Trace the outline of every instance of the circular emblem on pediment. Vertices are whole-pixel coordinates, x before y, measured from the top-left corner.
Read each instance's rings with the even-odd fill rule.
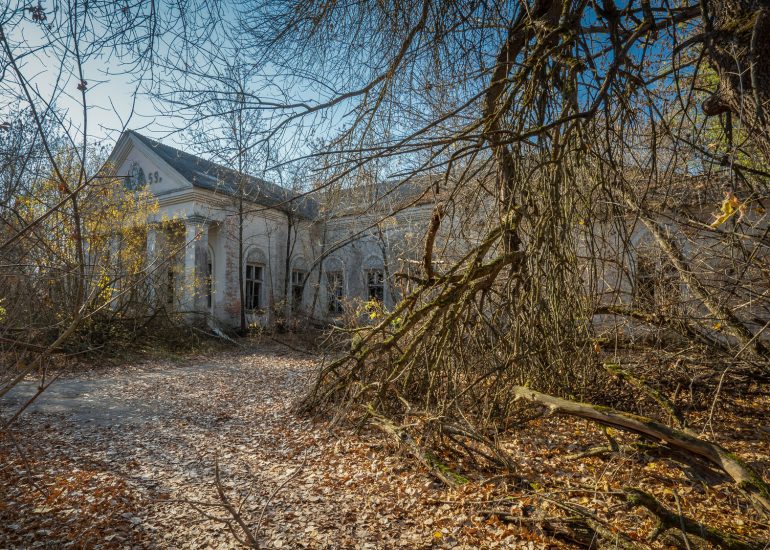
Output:
[[[125,178],[125,185],[127,189],[136,190],[143,188],[146,184],[146,180],[144,172],[140,165],[134,161],[130,166],[127,174]]]

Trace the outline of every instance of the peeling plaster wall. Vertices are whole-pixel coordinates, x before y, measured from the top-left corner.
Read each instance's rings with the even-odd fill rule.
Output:
[[[392,308],[401,296],[394,275],[410,269],[421,259],[425,233],[433,209],[433,205],[422,205],[410,208],[371,227],[379,219],[376,215],[348,216],[328,222],[327,247],[335,248],[342,243],[346,243],[330,254],[323,262],[324,272],[334,271],[343,272],[344,295],[350,309],[368,300],[366,273],[367,269],[382,269],[386,274],[384,293],[385,308]],[[320,315],[324,316],[328,313],[329,294],[324,276],[320,296]]]

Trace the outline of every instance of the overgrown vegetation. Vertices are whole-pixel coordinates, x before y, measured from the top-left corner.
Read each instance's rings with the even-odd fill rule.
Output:
[[[512,467],[499,445],[539,409],[587,418],[705,458],[729,474],[762,518],[770,512],[767,481],[744,462],[688,428],[670,428],[648,416],[687,426],[687,415],[730,395],[765,393],[768,381],[767,204],[766,104],[768,71],[758,56],[767,9],[751,2],[712,2],[689,6],[542,1],[524,7],[505,3],[443,4],[440,8],[427,1],[418,10],[395,5],[360,12],[348,6],[316,12],[292,5],[270,30],[286,29],[296,47],[318,54],[317,75],[344,58],[356,58],[357,42],[344,37],[366,34],[377,48],[376,62],[333,73],[358,92],[355,118],[330,148],[342,157],[332,178],[384,156],[400,159],[399,174],[406,184],[422,172],[444,173],[444,181],[424,191],[436,195],[435,225],[427,232],[422,272],[411,276],[409,292],[396,308],[371,326],[355,329],[351,352],[325,365],[311,391],[298,405],[298,411],[330,411],[357,419],[388,417],[425,446],[453,452],[469,451],[503,468]],[[439,225],[450,240],[460,228],[477,237],[459,259],[439,267],[433,261]],[[659,372],[638,368],[636,357],[646,348],[660,353]],[[476,212],[463,217],[469,196],[476,200]],[[405,124],[393,114],[412,114],[419,123]],[[685,400],[679,393],[683,382],[696,387]],[[384,128],[396,135],[378,140],[375,128]],[[644,418],[609,407],[633,407]],[[433,473],[448,482],[444,471]]]
[[[270,157],[276,171],[288,165],[307,169],[315,191],[332,198],[349,185],[411,187],[436,204],[419,255],[401,258],[404,268],[387,282],[404,290],[398,305],[349,330],[350,350],[325,364],[296,410],[380,426],[446,485],[460,485],[473,474],[455,470],[452,457],[471,456],[479,470],[514,474],[517,466],[504,445],[517,431],[542,420],[545,412],[582,419],[646,440],[623,443],[643,457],[678,453],[689,468],[717,468],[732,481],[736,501],[750,521],[765,527],[770,510],[770,491],[765,474],[720,444],[718,435],[708,433],[720,406],[767,394],[770,377],[770,245],[767,213],[770,152],[770,8],[758,0],[592,2],[580,0],[319,3],[234,1],[230,17],[209,17],[216,31],[236,25],[239,56],[253,61],[247,89],[237,88],[237,113],[259,113],[260,129],[236,146],[236,160],[260,146],[282,151]],[[88,169],[86,140],[77,159],[66,156],[71,147],[43,147],[43,174],[29,193],[9,186],[3,201],[5,286],[0,317],[17,367],[56,351],[82,331],[86,339],[96,334],[95,319],[131,310],[115,298],[120,275],[107,271],[107,234],[98,225],[117,196]],[[644,542],[618,532],[571,500],[556,506],[573,520],[567,528],[578,543],[629,546],[655,542],[674,525],[674,512],[643,491],[630,487],[611,496],[657,515],[661,528]],[[202,25],[169,34],[184,47],[164,53],[148,70],[205,84],[211,75],[190,66],[215,61],[225,40],[218,31],[196,49]],[[690,549],[690,535],[724,547],[751,548],[754,542],[713,529],[677,512],[680,532],[672,543]],[[4,34],[5,64],[34,104]],[[188,0],[180,18],[210,16],[207,4]],[[390,215],[372,199],[370,230],[379,229]],[[155,15],[125,7],[138,29]],[[35,136],[47,135],[44,119],[33,109]],[[135,261],[123,260],[130,278],[146,276]],[[617,438],[608,434],[609,447],[594,456],[619,453]],[[153,80],[155,97],[167,96],[166,84]],[[141,42],[129,33],[124,54]],[[197,94],[178,108],[196,109]],[[33,333],[45,336],[40,346],[25,336]],[[86,80],[78,79],[85,109]],[[127,235],[125,254],[137,254]],[[532,481],[514,476],[519,489]],[[108,16],[101,25],[115,28]]]

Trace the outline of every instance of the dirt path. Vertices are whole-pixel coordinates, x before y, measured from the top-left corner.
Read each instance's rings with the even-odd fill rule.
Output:
[[[517,539],[507,528],[479,517],[468,518],[442,503],[442,489],[382,448],[382,441],[369,434],[334,433],[291,414],[288,408],[306,381],[315,361],[277,348],[267,350],[226,354],[185,363],[157,363],[115,368],[63,378],[26,413],[14,437],[16,449],[7,438],[2,439],[0,481],[0,548],[98,548],[232,548],[238,545],[224,523],[213,518],[226,516],[216,505],[213,464],[218,455],[223,484],[230,499],[242,505],[242,516],[253,528],[271,494],[278,490],[265,510],[259,540],[265,548],[455,548],[535,546]],[[35,388],[28,384],[3,403],[3,415]],[[30,462],[20,458],[19,447]]]

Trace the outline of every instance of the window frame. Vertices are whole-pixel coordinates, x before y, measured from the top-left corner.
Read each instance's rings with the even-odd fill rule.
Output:
[[[326,271],[326,278],[327,302],[327,312],[333,315],[343,314],[344,310],[342,301],[345,296],[344,280],[344,273],[340,270],[334,271]],[[333,279],[337,281],[333,286],[332,282]]]
[[[637,254],[636,263],[634,272],[633,291],[633,306],[644,311],[650,311],[655,309],[657,298],[656,266],[655,261],[649,254],[643,252]]]
[[[208,309],[212,309],[213,305],[213,290],[214,292],[213,283],[213,264],[210,259],[207,263],[206,290],[207,294],[206,293],[207,305]]]
[[[367,300],[376,300],[383,304],[385,301],[385,274],[383,268],[370,268],[365,270],[367,296]],[[373,282],[372,275],[376,277]]]
[[[261,310],[263,306],[262,294],[264,282],[264,265],[257,262],[246,262],[244,267],[245,271],[244,276],[244,307],[246,311],[252,312]],[[257,272],[259,275],[257,278]]]
[[[299,269],[292,269],[290,275],[291,299],[291,306],[294,311],[296,311],[302,307],[304,299],[304,288],[307,275],[306,271]],[[301,278],[295,277],[301,274]]]
[[[170,267],[167,271],[166,292],[165,301],[167,305],[173,306],[174,302],[175,295],[176,279],[176,274],[173,267]]]
[[[634,269],[632,303],[633,307],[646,312],[666,312],[671,315],[676,312],[682,297],[682,292],[679,275],[676,269],[662,254],[646,249],[640,249],[637,253]]]

